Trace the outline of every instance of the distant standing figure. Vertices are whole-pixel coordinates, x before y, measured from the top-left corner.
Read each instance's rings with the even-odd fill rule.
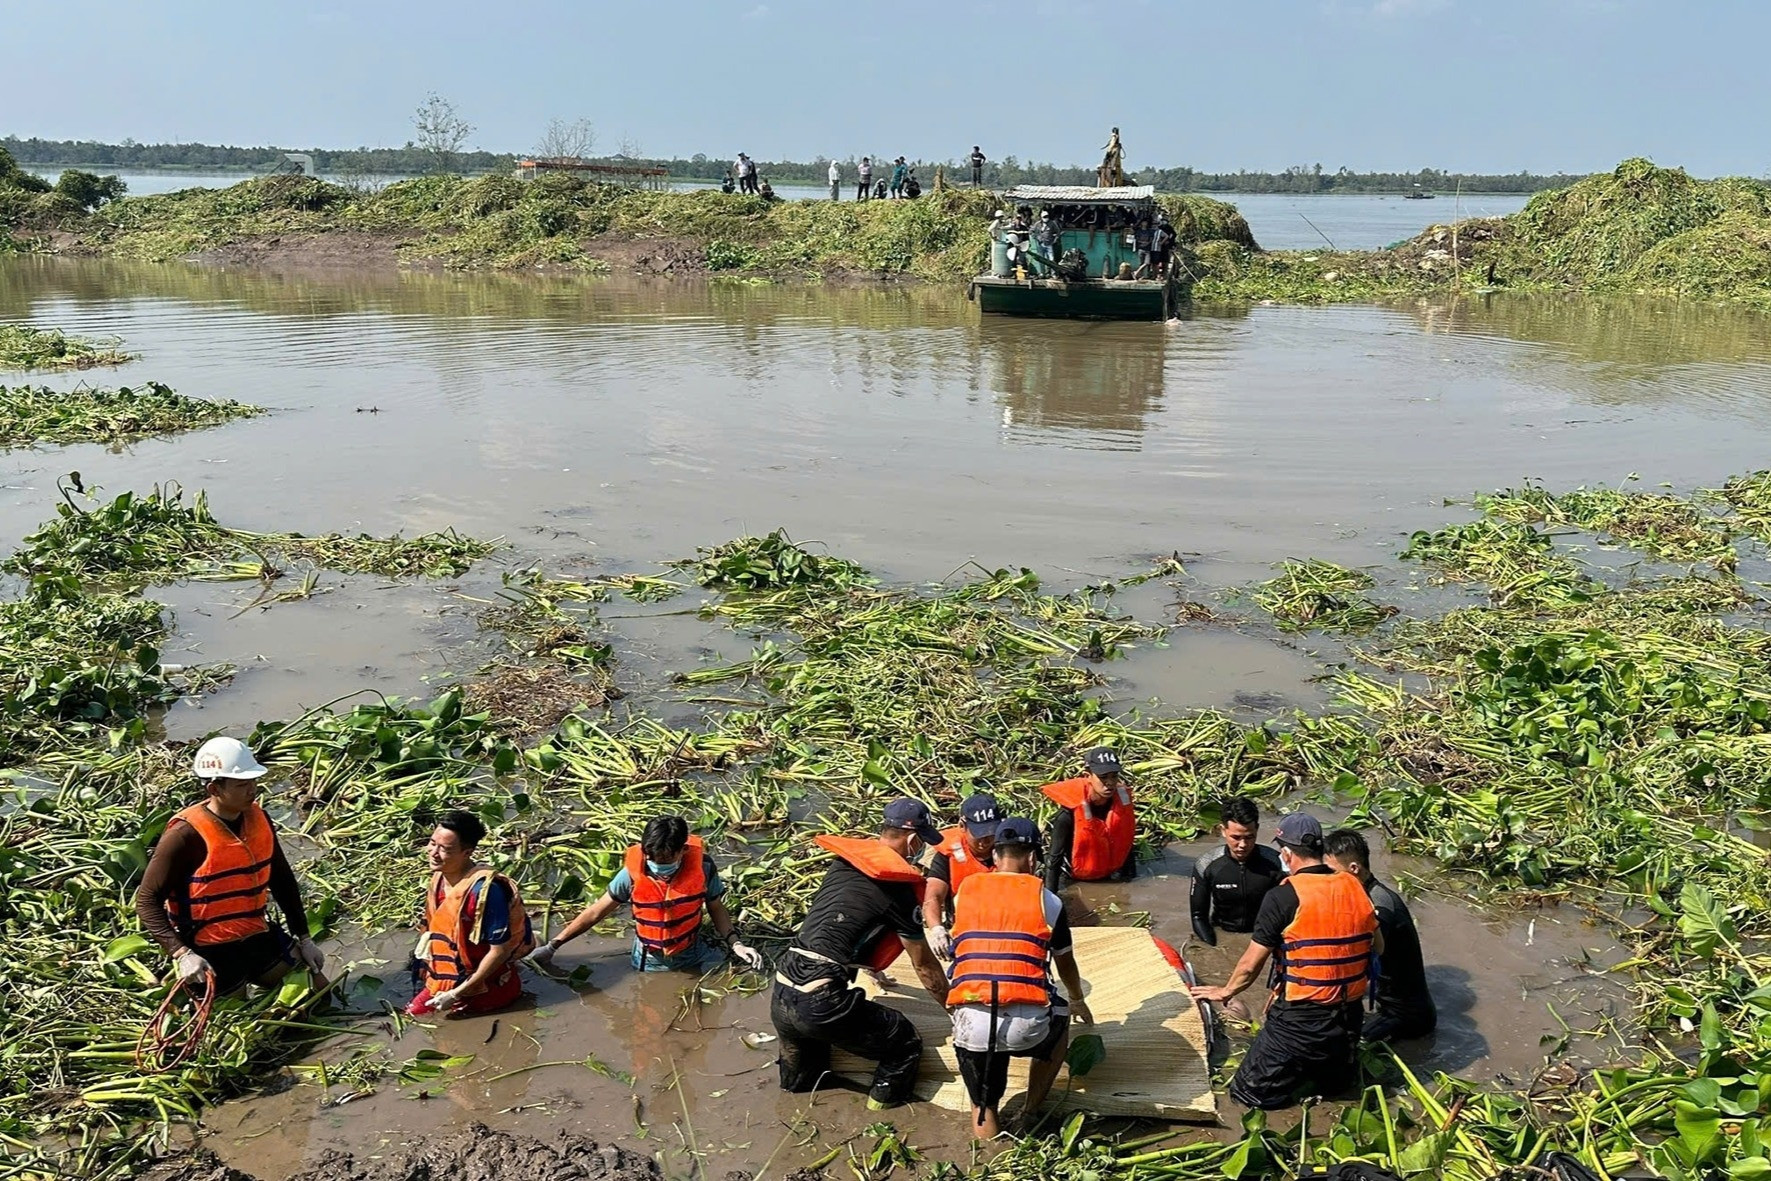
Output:
[[[857,201],[864,202],[869,199],[872,182],[872,169],[870,158],[865,156],[861,159],[858,169],[858,182]]]
[[[1176,236],[1165,212],[1159,210],[1152,232],[1152,260],[1156,277],[1167,277]]]
[[[1118,127],[1113,127],[1109,139],[1103,149],[1104,157],[1099,171],[1098,182],[1099,187],[1118,187],[1124,185],[1123,160],[1123,148]]]
[[[839,165],[836,161],[832,160],[828,169],[828,182],[831,201],[839,201],[841,177]]]
[[[979,146],[975,144],[970,155],[970,159],[972,174],[972,183],[975,188],[981,186],[983,169],[986,159]]]
[[[900,156],[895,160],[890,183],[890,196],[894,199],[902,198],[905,180],[908,171],[904,157]]]
[[[738,157],[738,176],[741,193],[758,194],[757,177],[757,166],[746,154],[741,152]]]

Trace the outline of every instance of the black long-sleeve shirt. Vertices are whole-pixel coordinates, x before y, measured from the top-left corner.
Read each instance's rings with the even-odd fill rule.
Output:
[[[1206,944],[1216,946],[1216,929],[1239,933],[1251,932],[1265,895],[1284,879],[1283,865],[1274,849],[1258,844],[1244,863],[1231,856],[1226,845],[1194,862],[1190,886],[1190,906],[1192,927],[1195,937]]]
[[[1070,871],[1070,857],[1074,840],[1075,819],[1072,809],[1064,808],[1058,812],[1047,831],[1044,873],[1045,887],[1056,894],[1061,889],[1064,878]],[[1134,841],[1124,863],[1114,875],[1118,880],[1128,880],[1136,876],[1136,849]]]
[[[1402,1020],[1424,1018],[1430,1022],[1436,1014],[1435,1005],[1427,985],[1419,935],[1406,902],[1392,887],[1374,879],[1367,888],[1383,934],[1384,948],[1379,958],[1376,985],[1372,994],[1373,1008]]]
[[[171,956],[186,946],[168,914],[166,903],[195,874],[207,856],[207,842],[194,827],[175,817],[168,825],[156,846],[134,898],[135,911],[146,933]],[[308,921],[296,878],[273,831],[273,851],[268,888],[296,939],[308,936]],[[243,829],[244,816],[233,822],[221,821],[238,834]]]

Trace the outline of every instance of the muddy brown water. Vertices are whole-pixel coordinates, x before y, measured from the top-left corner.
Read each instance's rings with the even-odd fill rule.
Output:
[[[1193,582],[1139,587],[1122,605],[1161,618],[1177,595],[1214,602],[1290,555],[1376,566],[1382,594],[1403,602],[1419,575],[1392,562],[1410,531],[1460,517],[1444,500],[1538,476],[1556,485],[1620,481],[1630,472],[1687,489],[1761,466],[1771,407],[1771,320],[1703,307],[1504,297],[1399,307],[1253,308],[1156,325],[985,321],[951,289],[918,284],[809,286],[430,275],[279,275],[94,261],[0,260],[0,316],[124,338],[144,359],[113,373],[32,378],[49,382],[162,380],[189,394],[240,397],[274,408],[266,418],[122,448],[51,448],[0,455],[0,545],[8,549],[54,510],[56,476],[71,469],[112,493],[172,479],[206,491],[219,518],[252,529],[415,531],[448,527],[507,540],[511,549],[454,584],[406,584],[322,574],[323,595],[258,611],[250,584],[192,584],[156,592],[176,610],[168,659],[235,663],[235,682],[165,719],[179,738],[286,716],[353,690],[420,693],[471,670],[492,648],[473,622],[504,569],[538,562],[557,575],[644,569],[736,535],[784,526],[900,581],[936,581],[965,566],[1033,566],[1058,586],[1128,575],[1157,555],[1182,554]],[[686,980],[629,973],[624,944],[604,938],[571,949],[592,975],[579,992],[543,979],[520,1012],[369,1034],[399,1062],[429,1047],[474,1058],[439,1084],[397,1086],[333,1107],[310,1082],[236,1100],[206,1114],[206,1140],[228,1160],[265,1179],[288,1176],[328,1147],[389,1147],[470,1119],[543,1136],[561,1125],[665,1154],[672,1172],[686,1172],[691,1142],[712,1170],[803,1165],[872,1122],[853,1093],[790,1097],[775,1090],[768,1053],[741,1040],[768,1027],[764,996],[721,991],[677,1021]],[[1444,1015],[1441,1034],[1408,1052],[1425,1067],[1514,1083],[1530,1078],[1551,1048],[1602,1061],[1613,1042],[1563,1036],[1628,1013],[1620,984],[1601,970],[1623,954],[1571,909],[1494,916],[1470,907],[1464,885],[1404,864],[1423,885],[1415,906]],[[1344,652],[1326,641],[1280,637],[1245,619],[1183,629],[1104,668],[1115,708],[1217,707],[1257,716],[1325,701],[1318,675]],[[646,692],[686,667],[744,656],[750,640],[683,614],[695,592],[654,608],[614,601],[603,608],[624,683]],[[1204,847],[1175,847],[1131,886],[1090,888],[1077,903],[1113,923],[1147,913],[1157,933],[1182,942],[1189,858]],[[915,1107],[891,1120],[932,1157],[963,1160],[968,1140],[960,1118]],[[360,953],[393,1004],[409,996],[398,938]],[[1238,947],[1189,950],[1204,978],[1222,978]],[[636,1078],[633,1085],[574,1064],[589,1055]]]

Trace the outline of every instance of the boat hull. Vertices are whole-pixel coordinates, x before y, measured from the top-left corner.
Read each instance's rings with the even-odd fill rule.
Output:
[[[1089,280],[1069,283],[1053,279],[1014,280],[985,275],[974,279],[971,290],[982,312],[994,314],[1075,319],[1162,320],[1174,315],[1179,299],[1178,285],[1163,281]]]

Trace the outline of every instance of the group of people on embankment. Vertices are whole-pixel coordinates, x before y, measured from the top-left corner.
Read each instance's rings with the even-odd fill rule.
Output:
[[[858,986],[862,973],[881,973],[903,955],[926,990],[951,1013],[953,1045],[980,1138],[996,1135],[1010,1057],[1031,1059],[1028,1114],[1043,1102],[1064,1060],[1072,1022],[1093,1023],[1060,892],[1067,883],[1129,879],[1136,874],[1137,811],[1116,750],[1095,747],[1084,756],[1083,774],[1042,788],[1059,809],[1043,834],[1030,818],[1006,816],[987,792],[965,799],[957,825],[942,831],[925,803],[906,797],[887,802],[871,837],[820,835],[814,841],[833,857],[799,930],[775,964],[771,1017],[779,1037],[779,1085],[789,1092],[808,1092],[825,1080],[836,1048],[876,1063],[867,1105],[883,1109],[910,1099],[924,1045],[912,1021]],[[1190,911],[1195,938],[1215,944],[1218,930],[1250,932],[1251,942],[1225,985],[1191,987],[1194,999],[1227,1006],[1271,964],[1272,996],[1229,1093],[1248,1107],[1282,1108],[1303,1095],[1339,1093],[1356,1076],[1352,1056],[1360,1037],[1407,1038],[1430,1032],[1435,1020],[1413,924],[1402,898],[1371,876],[1366,842],[1352,829],[1328,834],[1305,812],[1282,817],[1273,850],[1260,845],[1254,804],[1238,797],[1223,810],[1223,849],[1195,863]],[[423,983],[408,1012],[452,1016],[502,1010],[521,996],[520,963],[546,972],[566,944],[626,906],[633,916],[632,965],[636,970],[705,972],[732,960],[753,971],[765,970],[764,956],[739,938],[715,857],[680,817],[655,817],[629,849],[603,895],[540,945],[515,882],[474,857],[487,830],[471,812],[443,814],[429,839],[423,927],[414,951]],[[242,742],[221,736],[202,744],[192,764],[206,797],[179,812],[161,834],[135,898],[138,916],[189,986],[208,981],[219,994],[274,983],[299,964],[320,977],[326,958],[310,936],[299,885],[257,794],[266,769]],[[273,898],[294,935],[268,919]],[[1186,973],[1179,953],[1157,941],[1170,963]]]

